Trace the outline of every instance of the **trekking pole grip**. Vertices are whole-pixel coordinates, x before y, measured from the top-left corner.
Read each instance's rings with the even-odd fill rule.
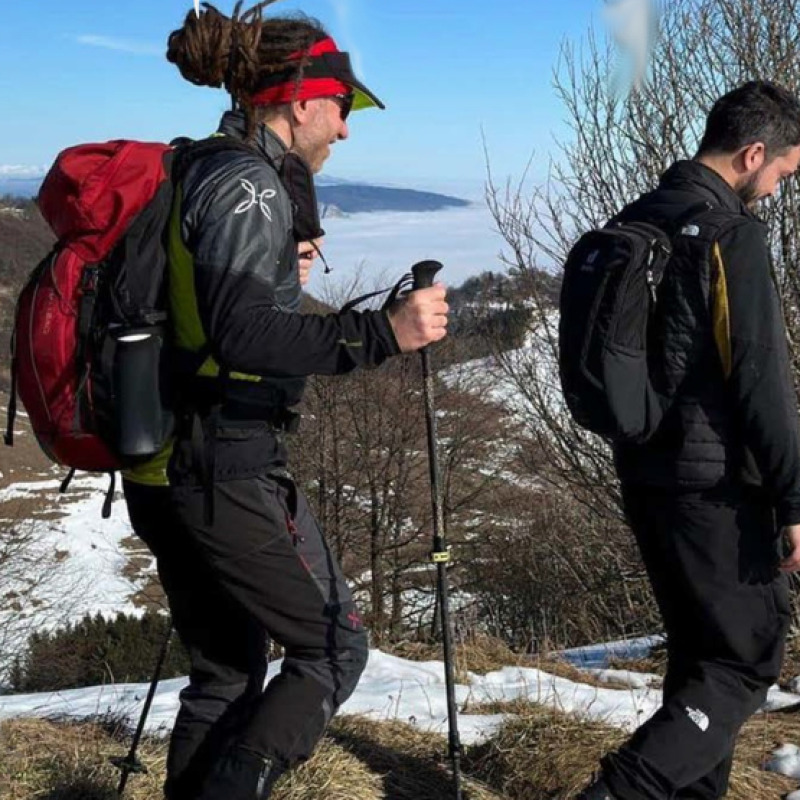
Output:
[[[413,277],[413,290],[428,288],[433,285],[434,278],[437,272],[442,269],[443,265],[439,262],[434,260],[427,260],[416,263],[412,266],[411,270]]]

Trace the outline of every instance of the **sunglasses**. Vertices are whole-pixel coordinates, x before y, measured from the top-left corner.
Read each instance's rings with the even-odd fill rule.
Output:
[[[340,108],[340,114],[342,121],[346,121],[352,109],[354,101],[354,93],[352,92],[345,94],[339,94],[330,96],[330,99],[336,101]]]

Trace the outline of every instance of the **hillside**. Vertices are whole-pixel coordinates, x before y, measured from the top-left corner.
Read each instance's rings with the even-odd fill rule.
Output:
[[[54,236],[32,201],[0,201],[0,292],[7,295],[9,290],[19,286],[32,268],[48,251],[54,242]]]
[[[344,183],[333,185],[319,185],[316,190],[323,218],[334,210],[345,214],[388,211],[397,212],[415,212],[438,211],[446,208],[463,207],[470,205],[468,201],[450,196],[431,192],[363,184],[349,184]]]
[[[18,201],[0,200],[0,386],[6,386],[10,333],[12,325],[15,299],[17,294],[31,270],[49,251],[55,238],[32,201]]]
[[[502,386],[484,362],[461,374],[451,368],[436,392],[442,463],[446,465],[447,532],[454,547],[450,600],[458,637],[456,695],[465,750],[464,771],[472,800],[569,800],[586,780],[602,754],[659,706],[658,655],[635,666],[646,674],[589,669],[598,647],[558,653],[571,664],[551,660],[553,647],[566,647],[569,635],[582,642],[602,641],[591,633],[594,595],[607,610],[616,600],[607,587],[622,583],[592,560],[609,531],[588,531],[590,548],[580,549],[587,532],[585,508],[570,509],[567,496],[541,490],[534,461],[520,462],[516,450],[525,436],[490,398]],[[429,647],[433,575],[424,559],[429,543],[425,448],[416,357],[402,367],[311,384],[302,440],[295,453],[296,476],[314,490],[311,498],[365,610],[375,645],[362,683],[306,770],[284,779],[275,800],[437,800],[448,795],[445,753],[446,705],[439,646]],[[119,493],[107,521],[98,515],[107,481],[79,476],[66,496],[56,494],[61,471],[43,466],[23,417],[19,422],[20,442],[0,474],[0,507],[6,541],[25,544],[25,561],[19,574],[0,570],[0,629],[7,654],[19,654],[31,629],[97,611],[107,615],[161,602],[155,591],[152,559],[130,530]],[[116,777],[107,765],[109,752],[123,751],[147,687],[117,684],[111,675],[103,688],[0,697],[0,797],[22,800],[37,796],[63,800],[102,800],[111,796]],[[552,305],[557,299],[558,281],[544,272],[521,277],[484,273],[451,292],[458,335],[445,345],[458,346],[495,325],[509,343],[524,331],[532,291]],[[735,769],[731,800],[773,797],[792,788],[791,780],[762,771],[780,768],[776,745],[784,752],[800,739],[795,715],[771,713],[798,704],[798,696],[774,688],[763,711],[746,727]],[[34,210],[22,207],[5,211],[8,240],[6,277],[10,285],[23,278],[36,254],[27,247],[50,244],[27,234],[43,227]],[[129,794],[136,800],[154,796],[163,775],[164,742],[149,739],[143,750],[151,777],[134,777]],[[161,683],[148,730],[153,733],[172,723],[184,678]],[[625,635],[650,631],[632,569],[625,569]],[[118,723],[128,727],[121,740],[95,739],[96,747],[83,751],[81,721],[101,710],[100,734]],[[492,654],[477,636],[488,628],[503,638]],[[577,581],[561,563],[574,552],[579,559]],[[785,674],[780,684],[796,692],[796,669]],[[446,346],[436,350],[437,369],[450,362]],[[616,658],[637,657],[628,644],[613,653]],[[335,766],[342,789],[330,786]],[[477,640],[476,659],[464,653]],[[400,529],[405,537],[400,545],[391,536]],[[532,627],[541,615],[542,631]]]

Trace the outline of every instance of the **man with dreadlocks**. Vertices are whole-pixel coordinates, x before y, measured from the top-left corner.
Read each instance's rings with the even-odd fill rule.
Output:
[[[170,746],[165,793],[169,800],[264,800],[284,770],[309,757],[333,714],[353,691],[367,661],[367,638],[349,589],[302,495],[288,473],[285,433],[293,430],[306,375],[345,373],[424,346],[445,337],[448,309],[442,284],[411,293],[384,311],[346,311],[325,316],[299,313],[298,243],[316,241],[320,235],[312,178],[330,154],[331,145],[347,137],[349,111],[383,104],[354,76],[349,60],[317,21],[305,17],[263,18],[263,2],[247,12],[227,17],[208,4],[198,16],[193,10],[169,39],[167,57],[192,84],[227,89],[235,109],[224,115],[216,139],[219,143],[188,163],[177,189],[168,238],[170,306],[182,411],[168,470],[169,490],[157,487],[153,467],[126,475],[125,491],[134,528],[154,552],[175,625],[191,656],[190,684],[183,691]],[[264,687],[269,639],[284,648],[283,670]]]

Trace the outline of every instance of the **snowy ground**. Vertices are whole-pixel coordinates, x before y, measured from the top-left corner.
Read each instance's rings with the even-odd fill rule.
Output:
[[[12,592],[19,597],[15,605],[4,603],[0,615],[0,678],[9,664],[11,654],[20,650],[32,630],[53,629],[66,623],[79,621],[85,614],[113,616],[118,612],[141,613],[131,602],[132,595],[141,588],[140,582],[122,574],[130,554],[121,546],[122,540],[132,535],[122,495],[117,496],[109,519],[102,519],[101,512],[108,477],[77,474],[66,494],[59,494],[60,479],[14,483],[0,492],[0,526],[21,527],[21,540],[14,557],[22,565],[17,575],[7,569],[0,576],[0,594],[7,598]],[[33,501],[38,508],[31,520],[20,523],[15,517],[16,502]]]
[[[38,596],[28,600],[41,616],[41,627],[81,617],[84,613],[134,611],[130,597],[140,586],[121,574],[126,560],[119,543],[130,534],[123,502],[117,497],[109,521],[99,516],[107,479],[86,477],[78,479],[70,495],[57,500],[57,481],[16,484],[0,493],[0,503],[49,491],[62,518],[34,520],[42,568],[47,574]],[[534,668],[507,667],[485,675],[468,674],[468,681],[455,687],[459,709],[473,704],[524,698],[564,712],[580,714],[631,731],[653,714],[660,704],[660,677],[607,668],[609,658],[641,658],[660,638],[650,637],[631,641],[615,642],[564,651],[564,657],[599,681],[613,684],[599,687],[560,678]],[[398,719],[425,730],[447,733],[447,709],[442,662],[412,662],[373,649],[360,684],[341,712],[366,715],[377,720]],[[0,719],[24,716],[80,718],[109,713],[137,720],[148,689],[147,684],[123,684],[39,694],[0,696]],[[160,682],[146,728],[151,732],[169,731],[178,708],[178,694],[187,681],[180,678]],[[487,715],[459,714],[459,727],[463,741],[473,744],[491,735],[505,718],[503,714]],[[800,779],[800,743],[784,743],[765,767]],[[800,704],[800,695],[773,688],[762,711]],[[69,551],[69,558],[49,562],[48,553]],[[14,615],[0,616],[0,629],[11,626]],[[282,662],[271,663],[267,680],[279,672]],[[63,581],[57,575],[62,568],[67,573]],[[792,688],[800,689],[800,678]]]
[[[459,708],[472,704],[525,699],[568,713],[574,713],[631,731],[655,712],[660,704],[660,677],[618,670],[605,672],[618,686],[627,684],[627,688],[596,687],[554,676],[534,668],[507,667],[484,675],[469,674],[469,684],[456,685],[456,698]],[[425,730],[447,733],[447,714],[443,663],[438,661],[415,662],[372,650],[366,670],[354,694],[343,707],[341,713],[365,715],[378,720],[401,720]],[[62,717],[80,718],[99,714],[126,715],[133,723],[137,720],[148,688],[148,684],[120,684],[47,693],[0,697],[0,719],[19,716]],[[178,708],[178,693],[187,684],[184,678],[160,682],[148,720],[147,731],[154,732],[169,730]],[[506,716],[459,714],[459,729],[465,742],[475,743],[491,735]],[[774,688],[764,708],[775,709],[800,701],[800,697]],[[270,665],[267,681],[279,672],[282,664],[279,660]],[[800,747],[791,751],[800,763]]]
[[[509,667],[483,676],[470,674],[470,684],[456,687],[457,705],[526,698],[565,711],[579,713],[632,729],[658,708],[658,690],[645,688],[625,690],[591,687],[553,676],[536,669]],[[447,713],[442,662],[413,662],[372,650],[368,665],[355,693],[342,708],[342,713],[366,715],[377,720],[398,719],[425,730],[447,733]],[[27,715],[81,717],[106,713],[127,715],[132,720],[137,720],[148,686],[127,684],[71,690],[45,694],[0,696],[0,719]],[[172,679],[159,685],[148,721],[148,730],[153,732],[170,729],[178,707],[178,692],[187,682],[183,679]],[[480,715],[460,714],[459,729],[465,742],[476,742],[491,735],[505,715]],[[270,664],[268,679],[280,671],[281,661]]]
[[[523,698],[565,712],[574,713],[631,731],[655,712],[660,702],[659,676],[616,670],[592,670],[595,677],[612,679],[619,688],[596,687],[554,676],[533,668],[507,667],[484,676],[469,674],[469,683],[456,686],[456,699],[460,709],[467,704],[518,699]],[[365,715],[376,720],[400,720],[426,731],[447,732],[447,713],[443,663],[439,662],[413,662],[373,650],[364,674],[354,694],[343,707],[341,713]],[[138,719],[148,688],[147,684],[121,684],[48,693],[0,697],[0,720],[20,716],[81,718],[107,714],[127,718],[133,726]],[[179,678],[161,682],[156,692],[146,728],[149,733],[166,733],[171,727],[178,708],[178,695],[187,680]],[[490,736],[507,716],[502,714],[487,715],[459,714],[458,725],[464,743],[476,743]],[[800,747],[787,743],[774,753],[765,768],[800,779]],[[774,687],[763,710],[773,710],[800,702],[800,696],[781,691]],[[270,666],[267,681],[280,670],[281,662],[277,661]]]
[[[124,577],[122,573],[129,555],[121,546],[121,541],[132,534],[122,495],[117,493],[110,518],[103,520],[101,513],[104,496],[109,484],[108,477],[77,473],[64,495],[59,493],[60,480],[51,480],[13,484],[0,492],[0,505],[21,498],[39,497],[47,501],[49,518],[53,511],[63,514],[62,518],[34,520],[35,536],[44,549],[68,553],[69,574],[80,588],[71,612],[79,618],[86,613],[114,614],[118,612],[134,613],[136,609],[130,601],[130,595],[140,588],[138,584]],[[64,601],[62,583],[57,596],[52,593],[39,595],[38,600],[48,602],[55,600]]]

